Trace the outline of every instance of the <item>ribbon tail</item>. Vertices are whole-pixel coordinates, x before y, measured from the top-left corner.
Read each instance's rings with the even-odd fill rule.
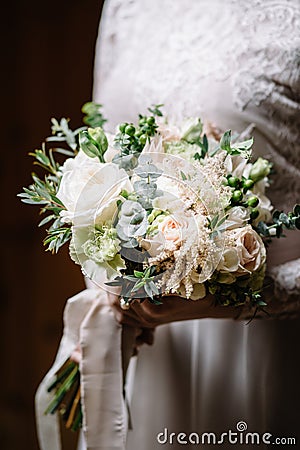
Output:
[[[83,430],[87,450],[125,450],[128,422],[127,408],[123,390],[124,386],[123,377],[132,354],[134,333],[131,329],[122,336],[122,326],[116,322],[112,309],[107,303],[105,292],[98,298],[82,323],[80,334],[80,345],[82,350],[81,375],[83,418]]]
[[[41,450],[61,450],[61,442],[59,420],[58,414],[45,414],[45,411],[53,397],[53,394],[47,392],[49,385],[54,381],[56,372],[62,365],[70,355],[78,343],[79,337],[79,332],[80,324],[90,308],[96,295],[95,289],[86,289],[68,300],[64,312],[64,329],[62,338],[59,347],[56,358],[52,366],[38,387],[35,398],[35,408],[37,432],[39,444]]]

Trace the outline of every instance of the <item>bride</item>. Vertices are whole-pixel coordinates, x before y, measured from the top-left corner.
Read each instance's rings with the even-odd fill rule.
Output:
[[[165,110],[172,119],[179,120],[184,116],[198,116],[224,130],[231,128],[241,131],[254,122],[255,155],[261,154],[273,162],[276,173],[271,192],[272,201],[277,209],[289,210],[300,197],[300,69],[299,46],[300,8],[298,0],[192,0],[185,2],[178,0],[127,1],[107,0],[104,6],[96,50],[94,89],[94,99],[104,105],[104,113],[112,132],[117,122],[135,121],[138,113],[144,113],[151,104],[163,103]],[[271,320],[265,315],[246,325],[245,319],[251,316],[251,312],[241,309],[237,318],[236,310],[212,306],[211,299],[191,304],[179,299],[173,300],[158,310],[145,302],[141,305],[134,305],[129,312],[119,310],[117,300],[114,305],[118,320],[123,323],[134,323],[148,330],[144,339],[150,344],[152,339],[151,329],[156,327],[153,347],[142,346],[137,359],[133,358],[129,371],[128,384],[134,384],[131,405],[133,429],[128,433],[127,450],[153,450],[161,448],[156,436],[167,428],[168,433],[212,432],[220,433],[236,429],[237,422],[244,421],[251,432],[268,432],[275,436],[296,436],[298,428],[299,382],[299,362],[297,349],[299,322],[296,317],[299,309],[300,283],[300,240],[296,233],[271,245],[268,262],[269,272],[274,281],[274,290],[269,296]],[[181,448],[180,444],[173,443],[169,448]]]

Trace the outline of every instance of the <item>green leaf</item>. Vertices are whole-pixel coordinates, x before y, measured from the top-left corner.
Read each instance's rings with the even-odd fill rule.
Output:
[[[217,215],[215,216],[214,216],[212,220],[210,222],[210,229],[213,230],[214,230],[218,222],[219,218],[219,216]]]
[[[137,291],[138,290],[145,285],[145,281],[141,281],[139,282],[138,282],[133,286],[132,291],[133,292]]]
[[[143,278],[144,274],[145,273],[140,271],[134,270],[134,273],[135,277],[139,278]]]
[[[159,290],[153,281],[151,281],[150,280],[149,285],[152,291],[155,295],[159,295],[160,294]]]
[[[181,176],[183,181],[186,181],[187,179],[187,177],[183,171],[180,171]]]
[[[148,108],[148,111],[151,113],[155,116],[157,116],[162,117],[163,115],[163,114],[160,109],[163,105],[164,106],[163,104],[159,104],[157,105],[152,105],[152,108]]]
[[[150,283],[146,283],[144,286],[144,289],[148,297],[150,297],[152,300],[153,296],[153,293],[151,288],[149,284]]]
[[[231,150],[231,130],[229,130],[225,132],[221,138],[220,143],[220,148],[223,150],[227,150],[225,151],[230,152]]]
[[[208,145],[208,141],[207,136],[208,135],[204,134],[203,139],[203,149],[206,154],[208,151],[209,146]]]
[[[37,150],[36,149],[35,154],[30,153],[32,154],[29,155],[35,155],[35,156],[37,160],[38,161],[47,166],[51,165],[50,164],[50,161],[48,157],[44,154],[42,150]]]
[[[293,209],[293,212],[295,216],[300,216],[300,204],[296,204]]]
[[[82,107],[82,111],[85,115],[84,119],[83,117],[83,122],[89,126],[93,128],[100,127],[102,127],[107,120],[104,118],[101,112],[102,105],[94,102],[86,102]]]
[[[89,128],[88,131],[81,131],[79,134],[79,144],[82,151],[88,156],[92,158],[99,157],[100,162],[104,162],[103,156],[108,147],[108,142],[106,136],[101,128],[94,128],[96,129]]]
[[[50,222],[50,221],[55,219],[56,217],[56,216],[52,214],[50,215],[49,215],[42,220],[38,225],[38,227],[40,227]]]

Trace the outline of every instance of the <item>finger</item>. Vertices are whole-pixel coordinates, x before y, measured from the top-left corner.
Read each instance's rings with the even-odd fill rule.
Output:
[[[143,325],[143,327],[152,328],[156,326],[157,324],[157,320],[156,320],[158,316],[161,311],[158,306],[154,305],[152,305],[150,301],[146,300],[141,303],[139,302],[134,302],[131,307],[131,308],[139,319]]]
[[[142,332],[140,335],[137,339],[137,341],[140,341],[141,343],[145,343],[149,345],[153,345],[154,339],[154,333],[155,329],[153,328],[144,328],[143,327]]]
[[[127,314],[124,314],[123,310],[120,311],[116,309],[114,309],[114,313],[116,321],[121,324],[123,325],[127,325],[131,327],[137,328],[141,328],[141,324],[140,320],[133,317],[131,317]]]

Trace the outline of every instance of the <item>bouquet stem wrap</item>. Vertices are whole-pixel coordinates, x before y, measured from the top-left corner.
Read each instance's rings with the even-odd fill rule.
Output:
[[[128,415],[123,392],[125,375],[132,352],[135,338],[133,329],[127,327],[123,328],[116,321],[112,310],[108,302],[105,291],[98,289],[86,289],[68,300],[64,312],[64,331],[55,361],[53,365],[41,383],[36,394],[36,415],[38,435],[41,450],[61,450],[61,444],[58,414],[44,414],[52,395],[47,392],[48,387],[55,378],[56,371],[70,355],[79,341],[82,353],[82,357],[80,365],[81,381],[81,394],[83,414],[83,431],[87,450],[125,450],[125,446],[128,424]]]

